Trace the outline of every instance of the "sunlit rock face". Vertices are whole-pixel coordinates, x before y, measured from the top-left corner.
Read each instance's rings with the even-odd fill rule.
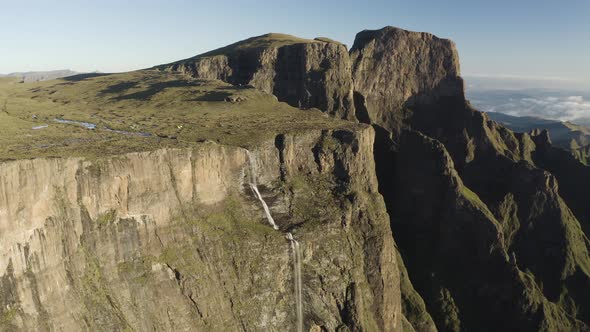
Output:
[[[399,331],[401,326],[400,282],[388,217],[382,197],[378,193],[373,164],[373,129],[366,128],[358,131],[316,131],[292,135],[283,135],[254,149],[251,154],[257,160],[258,186],[280,229],[275,231],[268,223],[258,200],[247,185],[248,172],[252,172],[245,149],[206,144],[196,149],[160,150],[95,160],[73,159],[43,159],[7,162],[0,165],[0,239],[3,245],[0,257],[3,328],[10,330],[176,330],[180,329],[285,331],[295,329],[296,307],[292,253],[286,232],[291,232],[300,245],[304,329],[315,327],[331,330],[344,327],[372,330]]]
[[[417,104],[436,103],[440,97],[455,97],[463,95],[463,83],[460,78],[459,59],[455,45],[451,40],[441,39],[427,33],[412,32],[392,27],[386,27],[379,30],[366,30],[358,33],[350,51],[352,64],[356,107],[358,115],[366,121],[377,124],[390,130],[400,128],[409,116],[408,109]]]

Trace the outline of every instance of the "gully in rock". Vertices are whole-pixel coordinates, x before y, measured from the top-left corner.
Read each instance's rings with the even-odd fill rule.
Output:
[[[294,239],[292,233],[288,232],[286,234],[286,239],[290,241],[291,245],[294,265],[294,288],[296,304],[296,332],[303,332],[303,320],[302,297],[301,257],[299,241]],[[270,210],[259,191],[257,185],[256,176],[258,168],[255,157],[248,149],[247,151],[250,167],[250,176],[249,185],[254,194],[261,203],[268,221],[275,230],[279,230],[270,212]]]

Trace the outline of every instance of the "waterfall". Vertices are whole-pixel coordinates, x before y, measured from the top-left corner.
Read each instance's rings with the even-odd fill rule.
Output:
[[[275,230],[279,229],[274,220],[271,214],[268,206],[264,200],[258,189],[257,184],[256,176],[257,172],[257,164],[255,159],[249,150],[247,150],[248,157],[250,165],[250,180],[249,185],[256,197],[261,203],[263,207],[266,217],[268,221]]]
[[[302,296],[302,284],[301,259],[300,244],[289,231],[285,236],[291,245],[293,262],[294,278],[294,289],[296,304],[296,332],[303,332],[303,319]],[[257,198],[261,203],[268,221],[275,230],[279,229],[274,220],[271,214],[268,206],[264,200],[258,189],[256,176],[258,169],[257,163],[252,153],[246,149],[250,166],[250,175],[249,186]]]
[[[292,249],[294,265],[294,287],[296,302],[296,315],[297,319],[296,326],[296,332],[303,332],[303,323],[302,300],[302,288],[301,265],[301,261],[300,246],[298,241],[294,239],[290,231],[286,236],[289,241],[290,241]]]

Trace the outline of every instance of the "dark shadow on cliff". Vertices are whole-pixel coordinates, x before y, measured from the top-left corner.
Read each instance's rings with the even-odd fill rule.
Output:
[[[100,91],[100,94],[104,95],[105,94],[110,94],[121,93],[135,87],[140,83],[136,81],[129,81],[127,82],[122,82],[115,84],[112,85]]]
[[[365,97],[360,93],[354,90],[353,97],[355,109],[355,116],[358,121],[362,123],[369,124],[371,124],[371,120],[366,105]],[[386,129],[381,128],[384,130]]]
[[[413,284],[426,303],[428,310],[441,330],[474,329],[486,330],[507,329],[536,329],[544,318],[555,323],[559,319],[543,312],[546,300],[559,301],[560,292],[564,284],[585,294],[589,288],[587,275],[581,271],[565,281],[560,278],[567,258],[550,254],[565,250],[568,232],[575,229],[576,220],[562,215],[562,211],[567,214],[567,207],[533,200],[546,182],[544,172],[528,164],[515,162],[519,157],[514,151],[518,149],[519,142],[509,130],[491,121],[482,113],[472,108],[463,95],[448,94],[443,90],[448,81],[443,86],[408,99],[399,110],[389,110],[405,114],[389,114],[384,124],[391,132],[376,124],[375,157],[380,192],[384,197],[391,222],[393,233]],[[495,223],[495,217],[486,212],[488,207],[492,210],[502,202],[507,192],[513,192],[519,208],[519,218],[525,220],[527,214],[541,204],[540,217],[531,221],[523,231],[516,234],[510,247],[518,259],[513,263],[507,262],[502,235],[509,230],[507,224],[485,236],[486,224]],[[459,193],[451,189],[453,185],[444,183],[443,169],[429,168],[441,162],[427,153],[418,158],[420,150],[426,147],[408,145],[407,129],[415,130],[442,142],[454,162],[452,166],[468,186]],[[540,307],[533,313],[515,303],[522,296],[533,296]],[[498,251],[494,254],[477,251],[478,245],[476,238],[485,238]],[[575,296],[579,318],[587,317],[585,296]],[[533,277],[545,285],[539,293],[528,285],[526,279]],[[476,212],[459,202],[469,199],[476,208],[480,197],[483,202]],[[503,323],[493,321],[492,316],[510,317]],[[553,234],[556,238],[545,248],[547,235]],[[466,221],[475,219],[479,213],[482,219],[473,225]],[[566,315],[564,307],[560,307],[558,316]],[[355,105],[363,102],[355,93]],[[577,324],[575,318],[563,324]],[[462,84],[462,80],[458,77],[455,83]],[[514,267],[517,261],[521,270]],[[511,158],[499,154],[508,153]],[[519,226],[512,226],[517,231]]]
[[[204,94],[193,99],[189,99],[189,101],[194,101],[213,102],[222,102],[226,100],[226,98],[231,96],[233,94],[223,91],[208,91],[204,93]]]

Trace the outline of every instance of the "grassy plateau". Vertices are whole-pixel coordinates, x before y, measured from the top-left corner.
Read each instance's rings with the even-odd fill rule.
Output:
[[[218,81],[209,81],[189,79],[181,75],[155,70],[144,70],[117,74],[84,74],[51,81],[23,83],[11,78],[0,78],[0,160],[23,159],[41,157],[60,157],[77,156],[90,158],[169,147],[185,147],[208,140],[229,145],[248,147],[281,133],[290,133],[312,129],[352,128],[361,125],[329,118],[318,110],[301,110],[277,101],[275,97],[252,88],[234,86]],[[92,130],[79,123],[60,123],[55,120],[66,120],[84,122],[97,126]]]

